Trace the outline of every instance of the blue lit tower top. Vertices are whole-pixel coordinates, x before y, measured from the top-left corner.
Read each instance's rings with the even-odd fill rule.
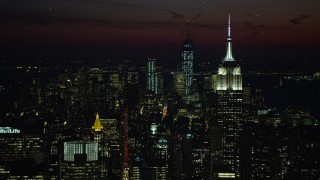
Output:
[[[185,94],[189,94],[190,93],[193,77],[193,51],[194,53],[193,45],[193,41],[190,39],[189,34],[189,20],[187,20],[188,30],[187,37],[184,42],[183,46],[182,59],[182,70],[184,73],[185,84],[184,82],[185,89]]]

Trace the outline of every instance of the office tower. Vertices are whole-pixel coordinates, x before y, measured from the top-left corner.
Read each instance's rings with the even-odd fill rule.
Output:
[[[128,84],[135,85],[139,83],[139,72],[131,70],[127,73],[127,82]]]
[[[209,149],[204,147],[197,147],[192,150],[192,163],[194,175],[193,177],[197,177],[200,178],[204,177],[208,177],[208,161]]]
[[[93,109],[98,108],[99,111],[105,111],[106,107],[107,106],[105,102],[107,99],[107,84],[104,78],[103,77],[104,74],[102,69],[98,68],[90,68],[88,71],[89,77],[90,77],[88,81],[88,92],[90,96],[90,108]]]
[[[121,139],[120,132],[120,128],[119,130],[120,122],[116,119],[100,119],[102,125],[103,125],[104,129],[102,130],[104,135],[104,143],[105,145],[104,156],[106,156],[108,161],[108,175],[112,178],[118,178],[120,175],[121,164],[120,157],[121,159],[120,142],[120,137]]]
[[[221,128],[221,163],[224,168],[224,171],[228,172],[230,176],[234,177],[233,172],[238,179],[239,176],[239,152],[238,143],[240,127],[242,120],[242,80],[241,69],[235,60],[232,55],[232,42],[231,38],[230,17],[229,13],[228,26],[227,49],[225,57],[219,66],[218,70],[216,87],[217,99],[217,125],[220,130]]]
[[[250,130],[242,130],[242,131],[239,136],[239,154],[240,164],[239,168],[240,180],[248,180],[252,179],[252,162],[253,142],[252,132],[251,134]]]
[[[138,156],[134,158],[133,159],[131,165],[131,171],[130,178],[133,180],[140,180],[142,179],[141,174],[141,169],[143,166],[143,162],[144,164],[143,160],[144,160],[142,157]]]
[[[123,69],[120,68],[114,71],[109,74],[109,80],[108,85],[113,88],[119,91],[122,91],[123,90],[125,85],[125,81],[124,76]]]
[[[129,180],[129,163],[128,165],[129,159],[129,155],[128,138],[128,108],[127,106],[124,110],[124,127],[123,141],[124,145],[123,150],[123,156],[124,154],[122,165],[121,179],[124,180]]]
[[[131,166],[131,175],[130,179],[143,180],[164,180],[168,179],[168,169],[169,171],[168,164],[169,156],[168,147],[168,143],[166,139],[165,138],[161,138],[153,145],[152,146],[152,156],[147,160],[143,160],[145,159],[137,155],[133,160]]]
[[[179,71],[175,72],[174,71],[173,78],[173,87],[175,92],[177,92],[177,94],[181,96],[185,94],[185,80],[184,73]]]
[[[164,77],[163,72],[159,72],[157,73],[158,83],[158,94],[162,94],[160,95],[164,94]]]
[[[23,128],[20,129],[12,127],[0,127],[0,160],[1,164],[0,169],[3,168],[4,172],[7,171],[9,176],[10,175],[8,179],[19,179],[23,176],[29,176],[30,178],[39,179],[35,177],[38,177],[41,173],[41,169],[37,168],[40,166],[43,166],[44,157],[42,147],[43,149],[43,141],[40,134],[25,133]]]
[[[156,71],[156,59],[148,58],[147,65],[147,75],[146,73],[147,79],[147,90],[149,90],[153,92],[154,94],[158,94],[158,75]]]
[[[263,106],[263,102],[264,100],[262,94],[262,89],[260,87],[256,87],[258,88],[255,88],[253,94],[254,94],[253,99],[253,105],[258,107],[262,107]]]
[[[164,138],[160,138],[158,142],[156,144],[155,152],[154,156],[154,160],[156,168],[156,173],[157,179],[167,179],[168,175],[168,161],[169,157],[168,150],[168,144],[166,139]]]
[[[97,142],[98,144],[99,150],[99,154],[101,170],[101,178],[106,178],[108,174],[108,161],[107,161],[109,150],[108,144],[106,141],[104,128],[100,120],[99,114],[97,112],[96,117],[93,127],[92,125],[92,127],[94,142]]]
[[[40,119],[35,112],[29,111],[23,111],[17,119],[14,118],[10,118],[10,122],[0,124],[0,172],[1,175],[3,173],[8,175],[8,178],[3,178],[0,174],[0,179],[23,179],[24,176],[28,176],[30,180],[31,179],[39,179],[44,178],[44,173],[43,173],[45,162],[43,134],[43,129],[42,124]]]
[[[159,96],[155,96],[153,93],[149,92],[150,93],[145,93],[143,97],[140,100],[139,104],[141,109],[140,110],[140,114],[147,115],[153,114],[161,112],[161,104],[159,104],[161,99],[160,100]]]
[[[1,144],[0,151],[0,161],[3,162],[7,162],[18,161],[30,158],[34,159],[36,161],[42,161],[43,157],[37,155],[42,155],[41,152],[42,145],[43,143],[40,134],[36,134],[26,133],[21,130],[17,128],[9,127],[0,127],[0,146]]]
[[[10,171],[8,167],[1,165],[0,168],[0,179],[9,179],[10,175]]]
[[[172,136],[169,140],[169,153],[171,157],[170,159],[169,157],[169,178],[172,179],[181,179],[182,177],[182,138],[181,138],[178,136]]]
[[[182,149],[182,174],[181,172],[182,179],[186,179],[191,178],[194,174],[192,162],[192,134],[184,134],[182,137],[181,145]]]
[[[94,141],[99,143],[99,141],[100,143],[102,138],[102,134],[101,132],[103,128],[103,127],[100,120],[99,115],[97,112],[96,117],[93,127],[92,125],[92,128],[94,136]]]
[[[247,86],[248,87],[243,87],[243,104],[250,105],[251,105],[251,87]]]
[[[98,160],[98,142],[82,141],[72,141],[70,142],[65,142],[64,145],[63,158],[60,167],[60,171],[61,179],[96,179],[100,179],[100,174],[101,174],[99,161]]]
[[[208,179],[215,179],[217,178],[213,178],[224,168],[222,166],[221,168],[222,160],[222,129],[216,125],[217,121],[216,123],[210,126],[210,149],[210,178]]]
[[[187,37],[184,42],[183,46],[182,55],[182,70],[184,74],[184,82],[185,94],[190,94],[192,82],[193,82],[193,53],[194,51],[193,46],[193,42],[190,38],[189,33],[189,19],[187,22],[188,26],[188,30]]]

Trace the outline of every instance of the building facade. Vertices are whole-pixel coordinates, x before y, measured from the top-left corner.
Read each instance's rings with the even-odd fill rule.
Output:
[[[72,141],[70,142],[65,142],[64,144],[63,159],[60,165],[60,175],[61,179],[100,179],[101,171],[100,164],[98,160],[98,143],[89,141]]]
[[[235,177],[239,177],[239,150],[238,145],[239,133],[241,129],[242,117],[242,81],[241,68],[235,60],[232,55],[232,43],[231,38],[230,17],[229,13],[228,25],[227,48],[226,55],[218,68],[217,79],[217,83],[215,84],[215,88],[217,96],[217,111],[216,117],[217,121],[215,124],[219,130],[216,129],[216,132],[220,132],[221,134],[215,137],[220,137],[220,143],[219,153],[212,153],[215,154],[220,154],[220,157],[216,159],[219,162],[213,163],[221,165],[220,169],[220,173],[228,173]]]
[[[182,55],[182,70],[184,74],[184,82],[185,94],[190,94],[191,90],[191,86],[193,81],[193,63],[194,59],[193,52],[194,54],[193,42],[189,37],[189,20],[188,23],[188,35],[183,44]]]
[[[146,77],[147,75],[147,90],[149,90],[156,94],[158,94],[158,76],[156,68],[156,59],[148,58],[147,65],[147,72]]]

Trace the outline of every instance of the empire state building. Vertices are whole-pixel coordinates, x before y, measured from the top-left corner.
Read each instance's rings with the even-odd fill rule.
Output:
[[[216,83],[215,88],[217,96],[217,111],[216,118],[217,122],[215,123],[220,132],[219,139],[219,148],[217,148],[219,152],[215,152],[220,155],[216,163],[222,165],[226,171],[224,172],[229,172],[232,177],[239,179],[239,147],[238,145],[239,133],[241,129],[242,117],[242,78],[241,69],[234,58],[232,54],[231,25],[230,27],[231,20],[229,12],[228,23],[228,31],[226,47],[226,55],[219,66],[218,71],[216,77]]]

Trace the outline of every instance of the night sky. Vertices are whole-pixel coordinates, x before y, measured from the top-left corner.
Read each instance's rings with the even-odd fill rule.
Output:
[[[186,20],[191,19],[191,37],[194,41],[196,50],[195,55],[197,61],[219,60],[223,58],[225,51],[227,20],[227,14],[230,10],[232,17],[232,32],[234,55],[236,59],[245,60],[253,60],[268,59],[272,60],[301,58],[302,59],[319,59],[320,31],[320,0],[208,0],[204,1],[196,0],[119,0],[115,1],[107,0],[0,0],[0,22],[1,26],[0,41],[1,52],[0,59],[22,59],[26,61],[35,58],[70,58],[75,57],[93,59],[105,58],[118,59],[144,59],[148,57],[154,57],[160,61],[173,62],[179,62],[182,48],[182,44],[186,36]]]

